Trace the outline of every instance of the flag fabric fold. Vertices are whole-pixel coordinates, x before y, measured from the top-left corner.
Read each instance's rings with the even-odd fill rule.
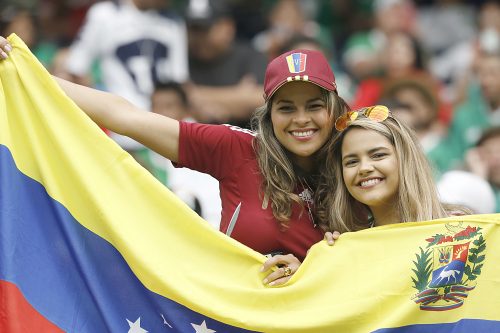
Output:
[[[14,48],[8,59],[0,62],[0,331],[7,332],[85,332],[411,332],[427,331],[438,332],[500,331],[500,218],[499,214],[470,216],[388,226],[342,235],[332,248],[322,241],[313,247],[299,270],[285,286],[272,288],[262,285],[263,274],[258,271],[265,257],[217,231],[194,213],[112,141],[71,101],[18,37],[13,35],[8,38]]]

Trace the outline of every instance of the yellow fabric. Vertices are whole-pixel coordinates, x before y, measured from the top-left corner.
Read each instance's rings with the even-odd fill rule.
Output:
[[[342,235],[332,248],[322,241],[313,247],[303,264],[287,285],[275,288],[265,287],[261,282],[264,276],[259,269],[265,258],[260,254],[214,230],[171,193],[102,132],[65,94],[17,36],[13,35],[8,38],[14,48],[8,60],[0,61],[0,143],[10,149],[20,171],[43,184],[51,197],[62,203],[81,224],[113,245],[124,257],[136,275],[148,289],[182,304],[197,312],[231,325],[256,331],[271,332],[367,332],[382,328],[416,324],[454,322],[464,318],[500,321],[500,215],[482,215],[452,218],[444,220],[393,225]],[[420,248],[436,251],[427,240],[437,234],[454,235],[468,226],[478,228],[487,245],[481,254],[486,256],[480,273],[467,286],[474,286],[460,307],[446,311],[422,311],[414,298],[417,293],[412,281]],[[470,238],[470,248],[474,248],[473,241],[478,241],[479,234]],[[443,243],[456,244],[461,241]]]

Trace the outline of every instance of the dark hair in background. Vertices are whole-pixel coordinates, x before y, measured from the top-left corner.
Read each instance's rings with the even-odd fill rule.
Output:
[[[440,106],[437,98],[438,98],[435,94],[436,85],[428,80],[428,78],[424,77],[418,77],[414,79],[407,78],[401,79],[388,83],[384,88],[382,96],[384,98],[392,99],[397,93],[403,90],[410,89],[418,92],[419,94],[428,105],[431,106],[435,114],[437,114]]]
[[[181,99],[183,106],[187,107],[189,104],[187,95],[184,89],[180,83],[173,81],[169,81],[167,82],[157,82],[155,85],[154,92],[167,90],[170,91],[174,91]]]

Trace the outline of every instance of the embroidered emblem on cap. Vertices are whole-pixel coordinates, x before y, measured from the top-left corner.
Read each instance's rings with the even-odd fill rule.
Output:
[[[302,53],[292,53],[286,57],[286,60],[288,64],[288,68],[290,73],[300,73],[305,71],[306,69],[306,63],[307,55]]]
[[[265,76],[264,85],[264,98],[267,102],[273,94],[284,84],[288,82],[299,81],[304,81],[313,83],[328,91],[336,91],[335,78],[328,61],[321,52],[311,50],[299,49],[286,52],[272,60],[268,65]]]

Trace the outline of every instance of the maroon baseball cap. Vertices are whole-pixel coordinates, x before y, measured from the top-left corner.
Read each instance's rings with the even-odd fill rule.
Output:
[[[328,62],[323,54],[318,51],[302,49],[297,49],[282,54],[274,59],[268,64],[265,75],[264,86],[264,98],[267,102],[271,96],[283,85],[288,82],[295,81],[304,81],[313,83],[329,91],[337,91],[334,75]]]

